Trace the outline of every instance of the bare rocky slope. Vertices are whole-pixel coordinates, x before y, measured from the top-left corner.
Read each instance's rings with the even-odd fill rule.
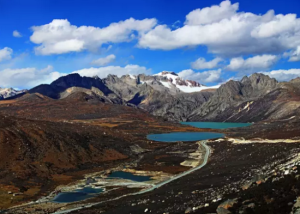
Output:
[[[101,79],[97,77],[82,77],[77,74],[71,74],[60,78],[49,85],[40,85],[30,90],[30,94],[37,93],[55,99],[62,99],[67,97],[74,93],[81,92],[89,95],[98,97],[101,102],[135,107],[143,109],[153,115],[164,117],[165,120],[174,121],[200,121],[255,122],[263,120],[274,120],[287,119],[299,115],[300,99],[300,82],[299,78],[288,82],[283,82],[279,83],[274,79],[262,74],[254,74],[249,77],[245,77],[240,81],[230,81],[218,87],[209,88],[196,82],[182,79],[172,72],[163,72],[159,74],[151,76],[141,75],[127,75],[120,77],[113,75],[109,75],[106,79]]]
[[[293,81],[279,83],[274,79],[262,74],[254,74],[249,77],[245,77],[240,81],[230,81],[220,87],[209,100],[209,101],[200,106],[192,112],[188,119],[191,121],[210,121],[233,122],[258,122],[264,120],[279,120],[292,118],[299,115],[300,99],[300,78],[292,80]]]
[[[127,75],[120,77],[120,78],[114,75],[109,75],[106,79],[101,79],[97,77],[92,78],[88,77],[82,77],[77,74],[71,74],[60,78],[49,85],[40,85],[30,90],[29,93],[38,93],[54,99],[60,99],[65,98],[76,92],[83,92],[90,95],[94,95],[101,99],[104,102],[133,106],[143,109],[155,116],[163,116],[166,120],[175,121],[185,121],[190,113],[199,106],[206,102],[213,95],[213,91],[205,91],[206,87],[193,81],[184,81],[175,74],[166,72],[165,75],[171,75],[172,78],[163,75],[153,76],[139,75],[137,76]],[[181,90],[199,90],[198,92],[186,93]]]

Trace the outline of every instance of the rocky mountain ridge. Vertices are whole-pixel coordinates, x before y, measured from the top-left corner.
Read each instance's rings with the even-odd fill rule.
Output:
[[[263,74],[254,74],[239,81],[231,80],[217,88],[213,87],[209,90],[205,90],[206,87],[199,83],[188,80],[184,80],[174,73],[170,72],[162,72],[156,75],[150,76],[142,74],[136,76],[132,75],[125,75],[121,77],[114,75],[110,75],[106,78],[102,79],[98,77],[82,77],[78,74],[71,74],[60,78],[48,85],[40,85],[28,91],[31,94],[37,93],[55,99],[63,99],[75,93],[80,92],[100,98],[101,102],[132,106],[143,109],[153,115],[163,117],[167,120],[176,121],[200,121],[255,122],[262,120],[269,120],[286,119],[299,114],[300,86],[299,88],[300,77],[289,82],[283,82],[279,83],[275,79]],[[182,87],[190,90],[201,90],[191,93],[182,91]]]
[[[300,89],[299,80],[293,80],[289,82],[282,82],[280,83],[266,75],[262,74],[254,74],[249,77],[245,77],[240,81],[230,81],[220,87],[210,99],[209,101],[195,109],[189,117],[188,120],[195,121],[209,121],[232,122],[258,122],[264,120],[273,120],[288,119],[300,115]]]
[[[166,118],[166,120],[173,120],[177,121],[181,120],[185,120],[191,111],[208,100],[213,93],[213,91],[205,91],[208,87],[196,82],[188,80],[185,81],[173,73],[165,72],[164,73],[152,76],[149,76],[142,74],[136,76],[130,75],[125,75],[121,77],[114,75],[110,75],[106,78],[102,79],[98,77],[82,77],[78,74],[71,74],[60,78],[49,85],[43,84],[28,91],[32,94],[37,93],[55,99],[63,99],[76,92],[83,92],[90,95],[96,96],[101,98],[103,102],[107,102],[124,105],[135,106],[145,110],[156,116],[162,116]],[[192,93],[184,92],[178,87],[182,87],[201,91]]]

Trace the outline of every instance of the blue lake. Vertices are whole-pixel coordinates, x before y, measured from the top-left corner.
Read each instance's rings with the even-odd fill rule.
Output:
[[[117,171],[115,171],[111,173],[108,177],[109,178],[119,178],[131,180],[139,182],[142,182],[151,180],[151,177],[149,176],[143,176],[135,175],[129,172]]]
[[[251,125],[251,123],[236,123],[218,122],[181,122],[181,124],[188,125],[199,128],[205,128],[218,129],[235,128],[242,127],[246,127]]]
[[[146,137],[150,140],[164,142],[168,142],[187,141],[194,141],[211,139],[220,138],[224,136],[225,135],[221,133],[203,132],[172,132],[174,133],[156,134],[151,134]]]
[[[224,134],[220,133],[206,132],[172,132],[174,133],[155,134],[151,134],[146,137],[150,140],[164,142],[169,142],[188,141],[192,141],[205,140],[219,138],[224,137]],[[234,128],[250,126],[252,124],[250,123],[233,123],[211,122],[183,122],[180,124],[188,125],[199,128],[223,129],[230,128]]]
[[[62,192],[57,195],[53,200],[53,202],[60,203],[69,203],[84,200],[94,197],[98,194],[104,191],[101,188],[97,189],[89,187],[85,187],[87,188],[79,189],[78,189],[73,192]]]

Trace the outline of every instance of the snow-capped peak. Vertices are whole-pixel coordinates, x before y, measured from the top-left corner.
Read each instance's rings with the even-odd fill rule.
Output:
[[[0,88],[0,99],[3,99],[11,97],[17,95],[21,93],[23,93],[27,90],[18,90],[11,88]]]
[[[167,77],[170,81],[175,83],[178,78],[180,79],[180,78],[176,73],[167,71],[162,71],[164,72],[161,72],[157,74],[153,75],[156,76],[158,76]]]
[[[168,80],[166,81],[162,79],[160,81],[164,86],[170,88],[173,86],[174,86],[179,89],[183,92],[188,93],[196,92],[208,89],[214,89],[219,87],[220,86],[216,86],[208,87],[203,85],[195,81],[189,80],[185,80],[178,76],[176,73],[167,71],[164,71],[154,75],[155,76],[161,76],[166,78]]]

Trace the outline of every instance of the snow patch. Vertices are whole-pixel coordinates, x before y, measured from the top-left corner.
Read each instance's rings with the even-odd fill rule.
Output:
[[[160,73],[153,75],[156,76],[160,76],[167,77],[167,78],[172,80],[172,83],[175,84],[176,83],[176,79],[180,79],[181,78],[176,75],[169,73],[164,72],[160,72]]]
[[[131,74],[129,74],[130,78],[132,79],[136,79],[136,76],[135,76]]]
[[[189,93],[198,92],[204,90],[212,89],[216,89],[220,87],[220,85],[212,86],[211,87],[207,86],[193,87],[188,86],[184,86],[176,85],[176,87],[180,89],[182,92]]]
[[[165,87],[170,88],[171,88],[170,84],[172,83],[168,82],[161,81],[159,82],[165,86]]]
[[[191,82],[187,80],[183,80],[183,79],[173,72],[164,71],[154,75],[152,76],[159,76],[166,77],[170,82],[159,81],[166,87],[169,88],[171,88],[171,84],[172,84],[181,91],[185,93],[189,93],[198,92],[203,90],[212,89],[216,89],[220,87],[220,85],[212,86],[205,86],[201,84],[198,84],[201,86],[193,86]],[[179,82],[183,81],[188,85],[183,85],[177,84],[177,80]]]

